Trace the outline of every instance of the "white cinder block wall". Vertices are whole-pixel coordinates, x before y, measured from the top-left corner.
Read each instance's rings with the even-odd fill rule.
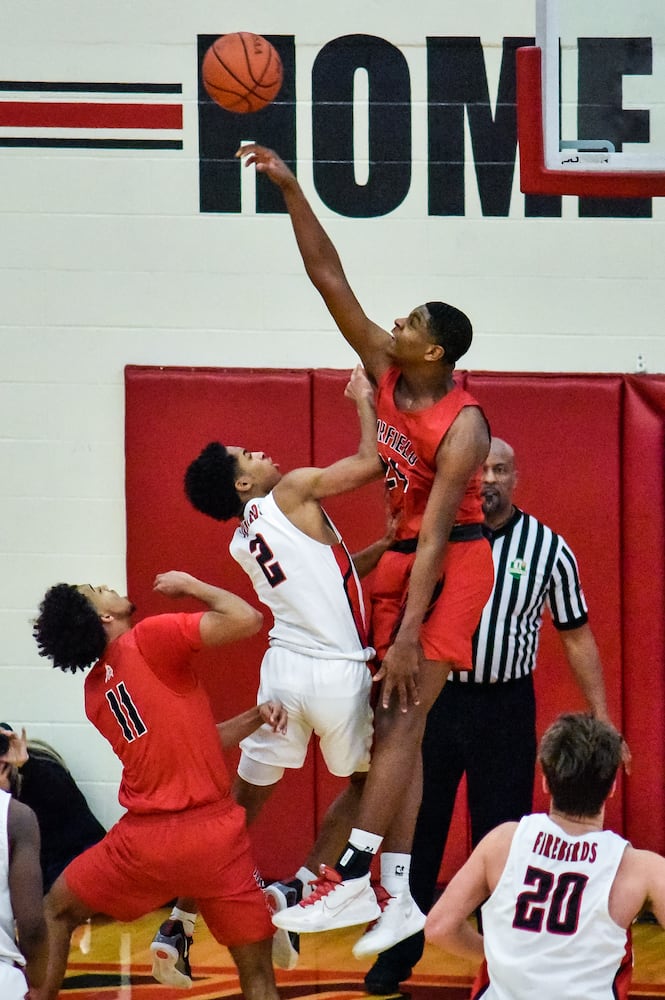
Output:
[[[108,826],[117,816],[118,763],[82,714],[82,677],[58,674],[38,659],[31,634],[31,618],[46,587],[61,580],[125,585],[123,369],[126,364],[349,367],[355,362],[305,278],[286,217],[254,215],[251,171],[245,172],[242,215],[199,214],[196,35],[241,30],[295,36],[298,173],[341,253],[348,274],[369,315],[385,325],[425,299],[445,298],[469,311],[477,334],[465,366],[488,370],[633,371],[641,354],[649,371],[665,371],[664,206],[655,200],[652,219],[578,219],[576,198],[565,198],[562,219],[527,219],[516,178],[509,218],[483,218],[468,143],[465,216],[427,218],[426,36],[475,35],[483,40],[492,101],[503,36],[530,36],[536,31],[532,0],[413,1],[344,1],[315,7],[300,0],[255,0],[250,13],[210,0],[102,3],[98,0],[55,0],[38,6],[0,0],[2,81],[170,82],[182,84],[182,93],[165,99],[183,103],[182,150],[136,150],[0,145],[0,547],[4,567],[0,577],[0,717],[52,742],[66,757],[99,818]],[[349,33],[376,34],[401,50],[409,65],[413,96],[413,171],[408,196],[392,214],[370,220],[337,217],[320,201],[312,185],[311,66],[323,44]],[[73,133],[0,126],[0,139]],[[0,101],[56,98],[7,90],[0,81]]]

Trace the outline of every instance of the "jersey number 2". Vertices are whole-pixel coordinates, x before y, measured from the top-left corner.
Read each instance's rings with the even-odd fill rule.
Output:
[[[250,552],[255,556],[258,564],[270,586],[274,588],[286,579],[285,573],[276,559],[271,549],[261,534],[257,534],[249,543]]]
[[[542,931],[544,921],[546,931],[554,934],[571,935],[577,930],[583,891],[588,880],[587,876],[572,872],[564,872],[555,880],[553,873],[528,866],[524,884],[536,886],[533,890],[524,891],[518,895],[513,922],[513,927],[538,933]]]

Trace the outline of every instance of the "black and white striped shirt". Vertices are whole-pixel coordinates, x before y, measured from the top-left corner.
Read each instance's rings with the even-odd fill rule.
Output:
[[[578,628],[588,620],[586,601],[581,587],[576,559],[563,538],[534,517],[516,508],[514,514],[506,524],[495,532],[487,532],[492,549],[495,577],[492,594],[484,609],[473,642],[474,673],[453,673],[448,679],[456,683],[472,682],[487,683],[507,681],[524,677],[535,669],[540,632],[545,608],[549,608],[555,627],[560,630]]]

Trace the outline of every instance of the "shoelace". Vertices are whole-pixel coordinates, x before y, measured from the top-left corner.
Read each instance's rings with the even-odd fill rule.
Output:
[[[385,910],[390,900],[394,898],[380,883],[374,887],[375,895],[382,914]],[[377,925],[379,918],[377,918],[369,924],[367,928],[366,933],[372,930]]]
[[[384,911],[390,900],[394,897],[379,883],[374,889],[377,900],[382,912]]]
[[[323,864],[320,867],[320,877],[307,883],[313,887],[312,891],[307,897],[301,901],[299,905],[303,907],[316,903],[318,900],[327,895],[332,891],[343,881],[338,872]]]

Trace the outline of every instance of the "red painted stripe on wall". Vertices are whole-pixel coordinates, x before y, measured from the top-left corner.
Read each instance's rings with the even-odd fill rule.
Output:
[[[28,102],[0,101],[0,127],[95,128],[178,129],[182,129],[182,105],[139,103],[130,104],[90,102]]]

